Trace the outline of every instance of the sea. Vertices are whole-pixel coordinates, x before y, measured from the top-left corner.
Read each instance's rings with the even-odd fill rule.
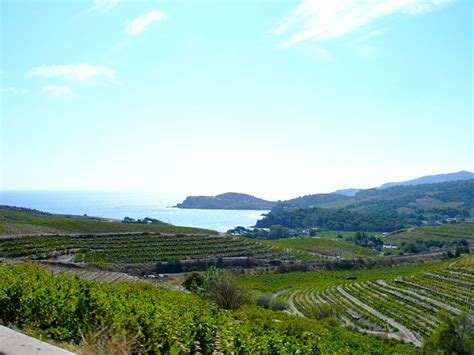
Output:
[[[57,191],[0,191],[0,205],[6,205],[36,209],[41,211],[60,214],[83,215],[119,219],[126,217],[139,218],[150,217],[175,225],[205,228],[224,232],[237,226],[251,227],[269,211],[255,210],[213,210],[191,209],[180,209],[172,207],[181,202],[185,196],[172,196],[168,194],[149,192],[137,192]]]

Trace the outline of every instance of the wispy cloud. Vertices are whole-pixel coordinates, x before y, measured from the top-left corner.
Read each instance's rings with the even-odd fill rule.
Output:
[[[0,88],[0,92],[6,94],[26,94],[28,91],[25,89],[19,89],[15,87],[11,86],[9,87],[2,87]]]
[[[355,31],[366,25],[374,22],[378,19],[392,14],[399,13],[414,15],[428,12],[435,8],[451,1],[452,0],[330,0],[304,0],[293,12],[289,14],[279,26],[274,31],[277,36],[287,36],[287,39],[279,44],[280,47],[285,47],[307,41],[324,41],[331,40]]]
[[[126,25],[126,32],[132,35],[136,35],[145,31],[148,30],[151,25],[155,22],[159,22],[165,19],[165,15],[162,11],[153,10],[142,16],[136,18]]]
[[[317,45],[311,44],[306,46],[306,47],[311,53],[314,57],[321,61],[328,62],[333,60],[333,56],[332,55],[327,49]]]
[[[368,41],[374,38],[379,37],[386,33],[388,30],[385,28],[380,28],[382,29],[377,29],[369,32],[365,34],[360,37],[359,38],[360,41]]]
[[[43,94],[50,99],[59,100],[65,99],[69,99],[74,97],[74,95],[72,91],[69,87],[60,85],[44,85],[41,90]]]
[[[119,83],[116,77],[116,70],[107,67],[95,66],[87,64],[70,64],[68,65],[45,65],[36,67],[30,70],[28,74],[30,77],[63,79],[83,83],[110,83],[115,84]]]
[[[94,0],[94,3],[92,7],[92,10],[95,10],[103,12],[107,12],[114,8],[118,3],[120,1],[116,0]]]

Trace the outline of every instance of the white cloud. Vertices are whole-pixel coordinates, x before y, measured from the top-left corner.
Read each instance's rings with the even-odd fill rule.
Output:
[[[387,32],[388,30],[385,28],[380,28],[382,29],[377,29],[369,32],[359,38],[360,41],[367,41],[374,38],[381,36]]]
[[[108,12],[118,4],[118,0],[94,0],[94,4],[92,8],[94,10],[105,12]]]
[[[84,83],[118,83],[115,70],[107,67],[94,66],[86,64],[73,64],[69,65],[52,65],[46,66],[46,65],[35,67],[29,71],[29,77],[50,78],[57,78]]]
[[[162,21],[165,17],[165,15],[162,11],[153,10],[142,16],[136,18],[129,23],[126,27],[126,32],[130,34],[135,35],[141,33],[145,31],[155,22]]]
[[[434,8],[449,2],[452,0],[330,0],[304,0],[302,4],[295,9],[275,30],[275,34],[281,36],[286,35],[289,37],[278,45],[281,47],[285,47],[306,41],[322,41],[334,39],[357,30],[364,26],[373,22],[382,17],[395,13],[414,14],[426,13]]]
[[[47,85],[42,87],[42,93],[46,95],[48,98],[53,99],[66,99],[71,98],[74,96],[72,91],[69,87],[65,86],[57,85]]]

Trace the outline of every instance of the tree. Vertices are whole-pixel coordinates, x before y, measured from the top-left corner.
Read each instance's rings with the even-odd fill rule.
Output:
[[[237,285],[229,276],[225,275],[221,278],[220,278],[216,284],[210,289],[208,294],[210,299],[220,306],[222,308],[229,310],[233,310],[238,308],[244,304],[247,303],[248,299],[243,289],[237,286]]]
[[[432,335],[432,336],[427,339],[423,345],[423,352],[427,354],[455,354],[466,355],[474,353],[474,312],[464,314],[457,318],[444,317],[442,322]]]
[[[277,239],[288,238],[290,234],[289,229],[280,225],[274,225],[270,227],[270,229],[268,237],[270,239]]]
[[[211,266],[202,277],[202,283],[200,287],[196,287],[191,291],[198,293],[201,297],[206,298],[214,302],[222,308],[230,310],[239,308],[239,307],[248,302],[248,297],[245,291],[239,287],[231,276],[224,273],[222,269]]]
[[[199,273],[197,272],[193,272],[189,274],[188,274],[182,284],[183,287],[190,291],[194,291],[197,290],[203,286],[204,280],[203,276]]]

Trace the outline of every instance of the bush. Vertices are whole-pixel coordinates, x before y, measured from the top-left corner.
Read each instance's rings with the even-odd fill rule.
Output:
[[[213,301],[220,307],[224,309],[230,310],[234,310],[238,308],[248,302],[248,297],[243,289],[237,286],[237,285],[229,276],[224,276],[217,281],[215,285],[208,291],[209,299]]]
[[[338,312],[336,307],[332,305],[328,304],[314,304],[313,306],[306,311],[308,317],[311,318],[319,320],[325,319],[330,317],[334,317],[338,315]]]
[[[193,273],[188,274],[182,284],[183,287],[190,291],[194,291],[202,287],[204,282],[204,278],[203,277],[200,273],[196,272],[191,272]]]
[[[276,300],[272,300],[269,305],[269,308],[272,310],[279,311],[283,311],[287,309],[287,305],[284,301]]]
[[[471,313],[462,315],[457,318],[451,318],[445,317],[442,322],[432,335],[432,336],[425,340],[423,347],[423,352],[427,354],[474,354],[474,312]]]
[[[256,298],[255,301],[254,301],[257,306],[265,308],[269,308],[272,300],[272,297],[269,295],[264,295]]]
[[[221,269],[211,266],[203,276],[199,275],[188,276],[190,285],[192,285],[193,280],[197,282],[195,287],[191,287],[191,290],[202,297],[212,301],[222,308],[229,310],[233,310],[238,308],[248,302],[249,298],[246,292],[236,284],[232,276],[225,274]],[[202,277],[202,282],[200,281],[200,277]]]

